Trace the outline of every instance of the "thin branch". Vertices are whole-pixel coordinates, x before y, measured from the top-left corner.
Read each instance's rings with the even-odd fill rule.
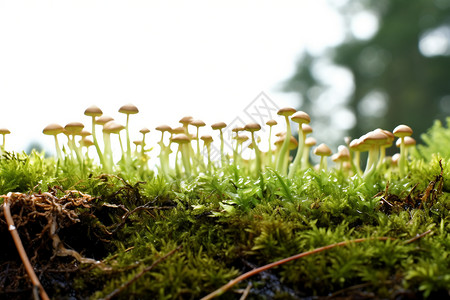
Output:
[[[41,298],[45,300],[48,300],[49,298],[36,275],[27,255],[21,240],[14,223],[11,213],[10,208],[9,197],[4,197],[3,210],[4,208],[4,214],[8,227],[13,239],[16,246],[18,252],[26,270],[26,271],[32,282],[33,286],[34,295],[35,299],[39,299],[36,292],[37,289]]]
[[[116,296],[117,295],[141,277],[147,272],[154,268],[157,265],[182,248],[182,246],[181,245],[166,254],[158,259],[151,265],[145,268],[139,273],[135,275],[132,279],[122,285],[104,298],[102,299],[105,300],[109,300]]]
[[[417,235],[414,237],[404,242],[404,244],[408,244],[413,242],[433,232],[431,231],[433,230],[429,230],[419,235]]]
[[[208,300],[218,296],[222,294],[239,282],[259,273],[291,261],[313,254],[317,253],[337,247],[344,246],[349,245],[347,244],[357,243],[374,240],[384,240],[382,241],[391,240],[395,239],[388,237],[377,237],[375,238],[364,238],[346,241],[341,242],[321,247],[305,252],[271,263],[261,267],[252,270],[237,277],[215,291],[202,298],[201,300]]]

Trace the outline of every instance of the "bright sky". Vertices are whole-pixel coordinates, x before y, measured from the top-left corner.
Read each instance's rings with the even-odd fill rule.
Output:
[[[22,151],[32,141],[37,141],[53,152],[53,138],[42,135],[42,129],[50,123],[64,124],[74,121],[82,121],[90,131],[89,119],[82,112],[93,103],[121,123],[125,123],[125,117],[116,112],[121,105],[131,102],[139,108],[140,113],[132,118],[130,125],[137,139],[139,128],[148,127],[155,138],[160,137],[153,128],[162,124],[178,126],[178,120],[185,115],[191,115],[196,119],[202,119],[208,124],[219,121],[232,122],[263,91],[278,106],[298,106],[300,102],[296,95],[280,92],[281,83],[292,75],[301,52],[306,49],[315,54],[342,41],[341,19],[323,0],[263,1],[135,1],[131,0],[115,1],[76,0],[72,1],[6,1],[0,0],[0,94],[1,112],[0,127],[7,127],[12,133],[6,140],[6,150]]]

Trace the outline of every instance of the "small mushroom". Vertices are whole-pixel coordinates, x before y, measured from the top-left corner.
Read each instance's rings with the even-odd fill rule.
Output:
[[[278,110],[277,114],[284,117],[285,119],[287,131],[286,129],[286,138],[283,143],[281,148],[277,163],[276,168],[281,174],[285,175],[286,173],[287,168],[286,155],[287,152],[289,147],[289,143],[291,135],[291,130],[289,117],[295,113],[297,111],[293,108],[289,107],[285,107]]]
[[[64,129],[61,125],[54,123],[47,125],[43,130],[43,134],[48,135],[52,135],[54,136],[55,144],[56,151],[58,160],[62,161],[62,156],[61,149],[59,145],[57,135],[61,133],[63,133]]]
[[[403,125],[398,125],[395,129],[394,127],[393,133],[395,137],[400,138],[401,142],[400,143],[400,158],[398,164],[399,171],[400,177],[404,177],[406,174],[406,167],[407,159],[406,155],[407,155],[404,142],[404,138],[407,136],[411,136],[413,132],[411,128],[409,126],[405,125],[401,124]]]
[[[313,151],[315,155],[317,155],[321,157],[319,168],[321,170],[327,170],[327,157],[332,155],[332,151],[331,150],[326,144],[322,143],[317,147]]]
[[[305,112],[301,111],[298,111],[292,115],[291,120],[294,122],[298,123],[299,127],[298,129],[299,139],[298,138],[299,145],[297,149],[297,152],[294,160],[289,171],[288,177],[292,179],[296,172],[301,166],[301,159],[304,146],[304,142],[306,138],[306,135],[302,129],[302,125],[310,123],[310,119],[309,115]]]
[[[125,128],[126,132],[127,146],[126,159],[129,161],[131,158],[131,144],[129,136],[129,116],[132,114],[136,114],[139,112],[138,108],[134,105],[130,103],[120,107],[119,110],[120,113],[126,114],[126,123]]]
[[[221,140],[220,148],[221,160],[222,166],[224,166],[226,161],[226,159],[224,151],[224,142],[223,133],[223,129],[227,127],[227,124],[223,122],[218,122],[213,124],[212,123],[211,128],[214,130],[219,130],[220,136],[220,142]]]

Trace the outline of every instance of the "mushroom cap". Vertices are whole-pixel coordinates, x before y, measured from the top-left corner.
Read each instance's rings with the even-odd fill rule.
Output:
[[[354,150],[352,151],[364,152],[369,150],[370,146],[366,143],[365,143],[363,139],[359,138],[361,139],[356,139],[352,140],[349,144],[350,149]]]
[[[64,128],[69,134],[78,134],[83,130],[84,126],[81,122],[71,122],[67,124],[66,125]]]
[[[112,117],[103,115],[101,116],[95,120],[95,123],[99,125],[104,125],[109,122],[115,120]]]
[[[316,147],[313,152],[315,155],[322,156],[328,156],[332,155],[332,152],[330,148],[324,143],[323,143]]]
[[[139,131],[139,132],[143,134],[149,133],[151,131],[147,128],[145,127],[143,128]]]
[[[142,140],[134,140],[133,143],[134,144],[137,146],[143,145],[142,144]]]
[[[56,135],[63,132],[64,130],[64,129],[61,125],[54,123],[47,125],[43,130],[43,134],[48,135]]]
[[[222,122],[218,122],[213,124],[212,123],[211,128],[214,130],[222,129],[226,127],[227,125],[226,123]]]
[[[186,116],[182,118],[179,121],[179,123],[182,123],[183,125],[187,125],[191,123],[193,121],[193,117],[191,116]]]
[[[94,142],[91,140],[85,137],[83,137],[79,142],[81,146],[88,147],[92,146],[93,144],[94,146]]]
[[[317,142],[315,138],[313,137],[307,137],[305,140],[305,145],[311,147],[311,146],[315,146]]]
[[[413,132],[411,128],[409,126],[405,125],[398,125],[393,131],[394,136],[396,137],[400,137],[411,136]]]
[[[313,131],[312,127],[308,124],[307,123],[303,123],[302,126],[302,130],[304,134],[309,134],[313,132]]]
[[[340,145],[339,147],[338,145],[338,154],[341,160],[344,161],[349,161],[350,159],[350,153],[349,149],[345,146],[344,145]]]
[[[399,154],[401,153],[396,153],[392,156],[391,161],[393,165],[397,165],[401,155]]]
[[[279,109],[277,113],[279,115],[284,116],[286,116],[284,117],[293,115],[296,111],[297,110],[291,107],[285,107],[280,109]]]
[[[210,135],[202,135],[200,139],[204,141],[205,144],[208,144],[212,142],[213,140],[212,136]]]
[[[129,114],[137,114],[139,112],[138,108],[134,105],[130,103],[128,104],[126,104],[120,107],[119,110],[120,113]]]
[[[261,128],[261,126],[257,123],[249,123],[244,126],[244,128],[245,130],[251,132],[259,131]]]
[[[238,127],[234,127],[232,130],[232,132],[237,132],[235,133],[242,131],[246,130],[245,129],[244,127],[236,126]]]
[[[235,139],[238,141],[236,142],[242,143],[248,140],[250,138],[246,135],[238,135]]]
[[[6,134],[10,134],[10,131],[8,129],[4,128],[0,128],[0,134],[5,135]]]
[[[277,125],[278,124],[276,120],[272,119],[268,120],[268,122],[267,120],[266,125],[271,126]]]
[[[200,120],[194,120],[192,121],[191,121],[190,125],[192,125],[196,127],[202,127],[206,125],[204,121]]]
[[[297,139],[293,136],[291,136],[290,139],[289,148],[287,149],[292,150],[293,150],[297,148],[298,147],[298,143]]]
[[[171,139],[173,143],[174,142],[180,144],[186,144],[190,142],[190,138],[185,134],[183,133],[182,133],[174,135]]]
[[[78,135],[83,136],[81,137],[86,137],[92,135],[91,132],[88,131],[83,129]]]
[[[171,128],[171,130],[168,130],[173,134],[181,134],[185,132],[184,128],[180,126],[179,127]]]
[[[84,113],[86,116],[90,116],[92,117],[97,116],[101,116],[103,113],[101,109],[95,105],[92,105],[86,109]]]
[[[369,145],[377,145],[379,146],[386,143],[388,141],[388,137],[383,131],[379,131],[376,130],[372,131],[363,136],[362,139],[364,142],[365,143]]]
[[[302,111],[296,111],[291,117],[291,119],[292,121],[300,124],[305,123],[310,123],[310,117],[306,112]]]
[[[409,136],[405,136],[404,139],[404,143],[406,147],[412,146],[416,145],[416,140],[413,138]],[[399,138],[398,140],[397,138],[396,145],[398,147],[400,147],[401,143],[401,138]]]
[[[167,131],[171,131],[173,129],[168,125],[167,125],[163,124],[165,125],[160,125],[155,128],[157,130],[163,132]]]
[[[121,130],[125,129],[125,126],[122,125],[113,121],[109,121],[111,122],[107,122],[103,127],[103,132],[108,133],[114,133],[118,134]]]

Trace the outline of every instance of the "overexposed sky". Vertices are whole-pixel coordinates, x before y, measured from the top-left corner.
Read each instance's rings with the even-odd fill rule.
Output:
[[[47,124],[56,122],[62,125],[72,121],[82,121],[90,131],[89,119],[83,115],[85,108],[94,104],[121,123],[125,123],[125,117],[116,112],[121,105],[131,102],[140,109],[140,113],[132,118],[130,125],[135,137],[140,137],[137,131],[143,127],[148,127],[155,139],[160,137],[153,129],[162,123],[178,127],[178,120],[187,114],[208,124],[219,121],[232,122],[262,91],[279,106],[296,106],[300,104],[296,95],[280,92],[281,84],[292,75],[301,52],[305,50],[318,54],[343,40],[341,17],[328,6],[326,0],[268,1],[137,1],[130,0],[118,1],[73,0],[7,1],[0,0],[0,96],[1,110],[0,127],[7,127],[12,133],[6,140],[6,150],[22,151],[32,141],[37,141],[53,152],[53,139],[42,134],[42,130]]]

